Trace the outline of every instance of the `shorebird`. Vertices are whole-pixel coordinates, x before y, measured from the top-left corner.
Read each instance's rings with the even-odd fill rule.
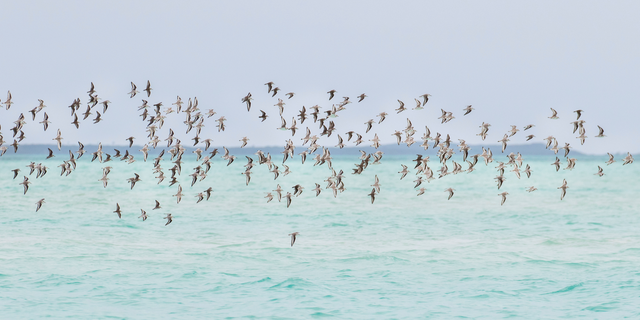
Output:
[[[502,152],[504,153],[505,150],[507,146],[507,141],[510,141],[510,139],[508,139],[508,135],[506,133],[503,138],[504,139],[502,139],[497,142],[501,142],[502,146]]]
[[[364,94],[362,94],[356,97],[360,100],[357,101],[360,102],[364,100],[367,96],[367,95],[363,93]]]
[[[158,200],[155,200],[155,206],[152,210],[160,209],[161,208],[160,203]]]
[[[629,152],[628,154],[623,160],[623,165],[630,164],[634,162],[634,160],[631,154]]]
[[[288,209],[290,205],[292,200],[292,194],[290,192],[286,192],[288,193],[284,196],[286,198],[287,202],[287,207]]]
[[[61,150],[61,141],[63,138],[61,136],[61,132],[59,128],[57,131],[57,136],[51,140],[56,140],[58,149]]]
[[[370,185],[375,189],[377,193],[380,193],[380,185],[379,180],[377,175],[375,175],[375,177],[374,184]]]
[[[530,168],[529,164],[527,164],[526,168],[523,172],[527,175],[527,178],[530,178],[532,172]]]
[[[372,126],[372,125],[374,121],[375,120],[371,119],[364,123],[368,126],[367,127],[365,133],[367,133],[371,130]],[[380,123],[382,121],[381,119]]]
[[[418,193],[417,196],[423,195],[425,193],[426,189],[427,188],[422,187],[424,188],[420,188]]]
[[[28,190],[29,186],[31,183],[28,178],[29,177],[24,176],[24,178],[23,182],[20,183],[20,185],[23,185],[24,193],[22,194],[26,194]]]
[[[119,205],[119,203],[115,204],[117,205],[116,210],[112,212],[117,213],[119,219],[120,217],[121,219],[121,209]]]
[[[556,169],[556,171],[559,171],[560,167],[560,160],[557,156],[555,162],[554,162],[550,165],[555,165]]]
[[[447,201],[448,200],[449,200],[453,197],[455,189],[451,188],[446,188],[448,189],[444,189],[446,190],[444,191],[449,193]]]
[[[320,194],[322,190],[320,184],[316,183],[315,184],[315,188],[312,190],[315,191],[316,195],[316,198]]]
[[[401,173],[402,175],[400,179],[401,181],[408,173],[408,167],[405,165],[401,164],[401,165],[403,168],[403,170],[397,173]]]
[[[137,87],[132,81],[131,83],[131,91],[129,92],[130,96],[130,98],[132,98],[138,93],[140,92],[138,90],[137,92]]]
[[[605,137],[607,136],[605,135],[604,134],[604,129],[598,125],[599,132],[598,135],[594,136],[598,138]]]
[[[399,102],[399,107],[394,111],[397,111],[397,114],[406,110],[404,102],[402,102],[402,101],[398,99],[397,101]]]
[[[503,193],[497,194],[501,196],[501,206],[505,203],[506,199],[506,196],[510,193],[506,192],[501,192]]]
[[[511,130],[508,131],[511,133],[509,136],[510,137],[514,135],[519,131],[520,131],[515,125],[511,125]]]
[[[131,191],[137,182],[141,180],[139,175],[136,173],[134,173],[135,177],[129,178],[127,180],[131,185]]]
[[[561,189],[561,196],[560,200],[564,200],[563,199],[566,194],[566,189],[568,188],[566,179],[563,179],[563,184],[559,187],[556,189]]]
[[[375,199],[376,191],[376,190],[374,187],[371,192],[372,193],[370,193],[367,195],[371,197],[371,203],[373,204]]]
[[[598,168],[598,172],[593,175],[598,175],[600,177],[604,176],[605,174],[604,175],[603,170],[599,165]]]
[[[536,190],[538,190],[535,186],[531,186],[527,188],[526,191],[528,192],[532,192]]]
[[[612,164],[613,163],[617,161],[614,160],[614,156],[612,154],[608,153],[607,153],[609,157],[609,160],[605,163],[608,165]],[[15,179],[15,176],[14,177]]]
[[[172,222],[172,214],[170,213],[168,213],[166,217],[163,218],[168,220],[166,224],[164,225],[166,226]]]
[[[299,232],[294,232],[287,235],[291,236],[291,247],[293,246],[295,242],[297,237],[299,234]]]
[[[147,85],[145,89],[144,88],[145,93],[146,91],[149,98],[151,93],[152,88],[151,87],[149,79],[147,82]]]
[[[241,146],[241,148],[245,147],[247,144],[249,140],[246,136],[244,137],[242,137],[239,141],[243,142]]]
[[[282,197],[282,191],[283,191],[280,185],[278,184],[276,189],[271,191],[275,191],[278,197],[278,201],[280,202]]]
[[[97,180],[100,181],[103,183],[103,187],[105,188],[107,187],[109,178],[108,179],[106,175],[103,175],[101,179]]]
[[[263,198],[267,198],[267,203],[271,202],[273,200],[273,196],[272,193],[268,192],[266,196]]]
[[[146,210],[145,212],[142,208],[141,211],[141,216],[137,217],[140,218],[142,218],[144,222],[148,217],[146,213]]]
[[[423,98],[423,102],[422,104],[423,106],[426,105],[427,101],[428,103],[429,97],[432,95],[428,94],[422,94],[424,95],[419,96]]]
[[[242,98],[242,102],[246,103],[247,107],[247,111],[250,111],[251,105],[251,100],[253,100],[250,91],[246,96]]]
[[[338,91],[335,90],[329,90],[331,91],[326,92],[330,95],[329,100],[333,99],[333,96],[334,98],[336,92]]]
[[[43,198],[39,200],[36,203],[36,212],[38,212],[42,206],[43,204],[44,202],[45,204],[45,199]]]
[[[181,200],[183,195],[182,192],[182,188],[180,184],[178,187],[178,192],[174,195],[172,196],[176,197],[177,201],[177,203],[180,203]]]
[[[48,120],[49,118],[47,113],[45,111],[43,121],[39,122],[39,123],[43,124],[44,130],[45,132],[48,128],[49,124],[50,123],[52,122]]]
[[[269,94],[272,90],[274,83],[275,82],[268,82],[264,84],[268,86],[268,92]]]
[[[559,117],[557,117],[557,111],[555,109],[551,108],[550,108],[552,111],[552,116],[547,118],[552,119],[559,119]]]
[[[472,105],[468,105],[467,107],[462,110],[466,112],[462,115],[466,115],[473,111],[476,108],[472,108]]]

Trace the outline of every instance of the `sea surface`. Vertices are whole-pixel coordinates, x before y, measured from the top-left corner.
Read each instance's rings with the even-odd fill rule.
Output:
[[[351,174],[360,154],[334,156],[333,169],[345,171],[345,191],[334,197],[324,181],[332,174],[327,165],[315,166],[311,156],[303,166],[298,156],[286,162],[292,172],[276,180],[263,164],[255,167],[248,187],[242,174],[247,159],[240,155],[232,165],[216,156],[206,179],[190,186],[192,169],[202,163],[186,153],[180,183],[186,196],[176,204],[177,184],[170,187],[169,154],[162,163],[167,179],[158,186],[151,161],[144,162],[139,154],[131,165],[118,160],[107,163],[90,162],[90,153],[79,159],[77,169],[68,176],[60,176],[58,165],[69,157],[56,151],[56,157],[45,160],[45,155],[5,154],[0,160],[0,319],[215,319],[230,318],[271,319],[414,319],[419,318],[466,319],[554,319],[577,318],[600,319],[640,318],[640,167],[636,164],[622,166],[621,159],[607,167],[606,156],[579,156],[575,170],[553,169],[554,156],[523,156],[534,172],[530,178],[505,171],[507,180],[499,191],[495,183],[496,163],[477,163],[476,172],[445,176],[415,188],[415,169],[400,181],[401,163],[413,168],[412,155],[383,156],[380,164],[370,166],[360,175]],[[267,203],[264,196],[278,185],[292,194],[294,184],[306,187],[287,209],[285,200]],[[32,161],[49,166],[49,173],[38,180],[25,166]],[[372,205],[369,197],[376,174],[382,188]],[[212,186],[212,198],[196,204],[197,194]],[[112,166],[107,189],[99,180],[106,165]],[[136,172],[142,180],[132,189],[126,180]],[[569,184],[566,197],[561,201],[559,188],[565,178]],[[26,196],[20,183],[26,174],[32,182]],[[317,198],[312,190],[316,181],[324,189]],[[499,192],[509,191],[506,203],[501,206]],[[301,233],[292,247],[288,233]],[[47,200],[37,213],[35,202],[43,197]],[[123,211],[121,220],[114,212],[117,202]],[[596,166],[602,166],[606,175],[598,178]],[[447,201],[448,187],[455,188],[455,195]],[[167,212],[173,215],[173,222],[165,227]],[[430,165],[435,172],[439,164],[433,156]],[[150,217],[145,221],[139,218],[142,208]],[[416,196],[419,187],[427,187],[424,195]],[[524,189],[535,185],[539,190],[529,193]],[[14,181],[12,169],[22,169]],[[157,199],[163,208],[152,211]],[[495,161],[507,159],[494,152]],[[273,161],[281,164],[280,154]]]

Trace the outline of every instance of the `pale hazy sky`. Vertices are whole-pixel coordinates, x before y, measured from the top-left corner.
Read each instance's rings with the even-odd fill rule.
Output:
[[[100,1],[3,1],[0,58],[0,100],[5,101],[5,91],[12,90],[14,106],[8,111],[0,109],[1,133],[12,143],[10,128],[20,112],[26,112],[44,99],[52,124],[46,133],[30,120],[24,128],[27,138],[23,143],[49,143],[59,127],[67,144],[84,143],[124,144],[130,135],[144,142],[144,124],[136,114],[143,95],[129,99],[130,80],[142,88],[148,79],[155,88],[148,102],[170,105],[179,94],[184,100],[197,95],[202,111],[211,108],[228,119],[226,132],[218,133],[211,117],[200,137],[213,138],[216,145],[239,146],[242,135],[250,138],[249,146],[282,146],[291,133],[275,130],[280,124],[275,99],[267,95],[264,83],[272,80],[284,93],[292,91],[297,95],[285,103],[288,122],[303,105],[329,108],[336,99],[365,93],[370,97],[360,104],[353,103],[335,120],[340,134],[352,129],[364,135],[365,122],[383,110],[392,113],[383,125],[377,126],[364,138],[370,139],[376,131],[385,144],[394,142],[391,132],[403,129],[409,116],[420,136],[425,124],[435,131],[467,140],[469,144],[482,144],[476,134],[482,121],[493,124],[485,144],[495,144],[512,125],[536,124],[534,142],[551,135],[585,153],[640,151],[638,118],[640,78],[640,2],[631,1],[320,1]],[[87,119],[77,131],[72,125],[68,105],[79,96],[86,105],[89,86],[93,80],[99,97],[113,102],[103,121],[95,126]],[[575,109],[584,109],[588,139],[583,147],[571,132]],[[425,93],[433,94],[425,111],[406,111],[396,116],[397,98],[413,108],[413,99]],[[183,115],[171,114],[159,136],[164,139],[170,126],[185,142],[194,135],[184,135]],[[442,109],[453,112],[456,119],[442,126],[437,119]],[[254,105],[249,114],[240,99],[251,91]],[[606,139],[595,139],[598,124],[605,128]],[[265,123],[259,123],[259,108],[272,116]],[[328,102],[327,90],[337,89],[339,97]],[[471,103],[477,110],[463,117],[462,109]],[[558,110],[561,120],[550,120],[550,107]],[[338,143],[334,136],[319,142],[329,147]],[[519,132],[510,143],[524,143],[524,132]],[[294,141],[298,142],[307,124],[316,131],[317,125],[306,122]]]

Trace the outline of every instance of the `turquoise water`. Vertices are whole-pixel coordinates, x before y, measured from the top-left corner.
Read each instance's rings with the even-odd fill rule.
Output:
[[[167,179],[157,186],[150,163],[113,161],[109,184],[105,190],[99,180],[104,166],[85,155],[72,175],[59,177],[62,156],[44,161],[44,156],[6,154],[0,161],[0,190],[2,197],[0,232],[0,303],[3,319],[75,318],[79,319],[244,318],[302,319],[307,318],[472,318],[476,319],[517,318],[640,318],[640,227],[638,164],[622,166],[620,161],[606,167],[607,156],[580,156],[575,170],[553,170],[553,156],[524,157],[533,170],[533,177],[517,179],[508,169],[503,187],[497,190],[495,162],[487,166],[478,162],[475,172],[447,176],[422,185],[428,190],[418,198],[414,172],[400,181],[401,164],[412,166],[411,156],[384,156],[380,165],[370,165],[361,176],[350,173],[359,155],[334,157],[334,168],[344,170],[346,191],[334,198],[328,188],[315,198],[314,181],[321,184],[332,172],[325,166],[313,166],[312,159],[302,166],[298,157],[287,162],[292,173],[275,181],[264,165],[255,167],[250,185],[245,187],[243,155],[227,168],[225,161],[216,156],[207,178],[190,188],[190,170],[199,164],[192,155],[186,155],[180,180],[185,195],[180,205],[174,201],[178,186],[168,187],[170,161],[162,161]],[[299,183],[305,187],[303,194],[294,198],[290,208],[275,199],[269,204],[263,197],[278,185],[293,193],[292,186]],[[25,196],[20,183],[30,161],[45,163],[51,169],[44,178],[31,177],[32,185]],[[373,205],[368,198],[376,174],[380,178],[381,192]],[[197,203],[196,194],[212,186],[214,191],[210,200]],[[565,178],[568,182],[567,196],[561,202],[558,188]],[[135,171],[142,177],[132,191],[127,181]],[[301,232],[293,248],[287,234]],[[122,220],[114,213],[116,201],[123,208]],[[46,198],[43,208],[35,213],[35,201]],[[510,192],[505,204],[501,206],[499,192]],[[595,176],[598,164],[605,168],[605,177]],[[148,211],[148,221],[139,220],[140,209]],[[14,167],[23,170],[17,179],[11,180]],[[174,222],[166,227],[165,214],[172,213]],[[444,188],[457,190],[449,202]],[[530,194],[524,189],[533,185],[540,189]],[[152,210],[156,199],[161,202],[162,209]],[[434,171],[440,166],[431,162]]]

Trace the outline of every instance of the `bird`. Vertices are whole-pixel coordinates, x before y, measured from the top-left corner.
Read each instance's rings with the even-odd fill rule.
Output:
[[[462,115],[466,115],[468,114],[474,110],[476,109],[471,107],[473,106],[472,105],[468,105],[467,107],[462,110],[466,112]]]
[[[367,95],[363,93],[363,94],[360,95],[356,98],[360,99],[357,101],[360,102],[364,100],[367,96]]]
[[[401,173],[402,175],[400,179],[401,181],[408,173],[408,167],[405,165],[401,164],[401,165],[403,168],[403,170],[397,173]]]
[[[20,183],[20,185],[23,185],[24,193],[22,194],[26,194],[29,188],[29,184],[31,184],[31,183],[28,178],[29,177],[24,176],[24,178],[23,182]]]
[[[426,105],[427,101],[428,103],[429,97],[432,95],[430,94],[422,94],[424,95],[419,96],[423,98],[423,102],[422,104],[423,106]]]
[[[422,187],[424,188],[420,188],[418,193],[417,196],[423,195],[425,193],[426,189],[427,188]]]
[[[163,218],[168,220],[166,224],[164,225],[166,226],[172,222],[172,214],[170,213],[168,213],[166,217]]]
[[[316,195],[316,198],[320,194],[322,190],[320,184],[316,183],[315,184],[315,188],[312,190],[315,191]]]
[[[296,197],[302,194],[304,188],[299,184],[297,184],[291,188],[295,189],[294,190],[294,196],[296,196]]]
[[[15,179],[18,175],[18,174],[20,171],[20,169],[13,169],[12,171],[14,174],[13,179]]]
[[[598,175],[600,177],[604,176],[605,174],[604,175],[603,170],[599,165],[598,168],[598,172],[593,175]]]
[[[559,187],[556,189],[561,189],[561,194],[560,201],[561,199],[562,201],[566,194],[566,189],[568,188],[566,179],[563,179],[563,184]]]
[[[444,191],[449,193],[447,201],[448,200],[449,200],[453,197],[455,189],[451,188],[446,188],[448,189],[444,189],[446,190]]]
[[[333,99],[333,96],[334,98],[336,92],[338,91],[335,90],[329,90],[331,91],[326,92],[330,95],[329,100]]]
[[[260,110],[261,114],[258,118],[262,119],[261,123],[262,122],[263,122],[267,119],[268,115],[264,112],[266,111]]]
[[[286,192],[288,193],[284,196],[287,200],[287,207],[288,209],[290,205],[292,200],[292,194],[290,192]]]
[[[147,92],[148,97],[150,97],[151,92],[152,88],[151,87],[149,79],[147,82],[147,85],[145,89],[143,90]]]
[[[103,188],[106,188],[107,187],[109,178],[108,179],[106,175],[103,175],[103,177],[97,181],[101,181],[103,184]]]
[[[559,117],[557,117],[557,111],[555,109],[551,108],[550,108],[552,111],[552,116],[547,118],[552,119],[559,119]]]
[[[505,203],[506,199],[506,196],[510,193],[506,192],[501,192],[503,193],[497,194],[501,196],[501,206]]]
[[[531,186],[527,188],[526,191],[528,192],[532,192],[536,190],[538,190],[535,186]]]
[[[137,92],[137,87],[132,81],[131,83],[131,91],[129,92],[130,96],[130,98],[132,98],[138,93],[140,92],[138,90]]]
[[[141,180],[139,175],[136,173],[134,173],[135,177],[129,178],[126,180],[131,183],[131,187],[130,189],[132,190],[136,183],[137,182]]]
[[[607,153],[609,157],[609,160],[605,163],[608,165],[612,164],[613,163],[617,161],[614,160],[614,156],[610,153]],[[14,178],[15,180],[15,175]],[[17,176],[17,173],[16,174]]]
[[[152,210],[160,209],[161,208],[160,203],[158,200],[155,200],[155,206]]]
[[[45,198],[43,198],[39,200],[36,203],[36,211],[37,213],[45,202]]]
[[[272,90],[274,83],[275,82],[268,82],[264,84],[268,86],[268,92],[269,94]]]
[[[367,195],[371,197],[371,204],[373,204],[375,200],[376,190],[374,187],[371,192]]]
[[[605,137],[607,136],[605,135],[604,134],[604,129],[600,126],[599,125],[597,126],[599,130],[599,131],[598,135],[594,136],[598,138]]]
[[[148,218],[147,214],[145,210],[141,209],[141,215],[137,218],[142,218],[144,222],[145,220],[146,222],[147,217]]]
[[[121,219],[121,209],[119,205],[119,203],[115,204],[117,205],[116,210],[112,212],[117,213],[119,219],[120,217]]]
[[[628,154],[623,160],[623,165],[625,165],[630,164],[634,162],[633,156],[629,153]]]
[[[380,185],[379,180],[377,175],[375,175],[375,177],[374,184],[370,185],[373,186],[377,193],[380,193]]]
[[[50,123],[52,122],[48,120],[49,118],[47,113],[45,111],[43,121],[39,122],[39,123],[43,124],[44,130],[45,132],[48,128],[49,124]]]
[[[61,132],[59,128],[57,131],[57,136],[51,140],[56,140],[58,149],[61,150],[61,141],[63,138],[61,136]]]
[[[291,247],[293,246],[295,242],[297,237],[299,234],[299,232],[294,232],[289,234],[288,234],[291,238]]]

